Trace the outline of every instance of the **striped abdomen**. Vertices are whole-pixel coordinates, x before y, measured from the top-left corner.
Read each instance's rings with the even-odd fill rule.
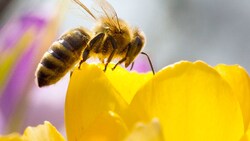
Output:
[[[61,36],[58,40],[53,43],[49,49],[44,55],[41,60],[37,68],[36,73],[37,80],[39,88],[40,87],[41,87],[53,84],[60,80],[79,60],[83,50],[88,42],[90,38],[90,37],[87,30],[82,28],[77,28],[72,30],[71,30]]]

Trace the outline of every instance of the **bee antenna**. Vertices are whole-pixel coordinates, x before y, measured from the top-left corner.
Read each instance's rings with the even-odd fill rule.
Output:
[[[141,52],[141,54],[145,55],[147,58],[149,62],[151,69],[153,73],[154,75],[155,73],[155,72],[151,61],[149,56],[144,52]]]
[[[80,6],[88,13],[96,20],[96,18],[86,6],[78,0],[73,0]]]

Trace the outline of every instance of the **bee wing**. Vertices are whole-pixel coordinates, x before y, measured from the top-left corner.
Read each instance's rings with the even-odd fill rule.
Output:
[[[96,4],[101,10],[104,15],[100,16],[103,17],[107,17],[109,19],[110,23],[111,23],[119,29],[120,29],[119,21],[118,18],[117,14],[115,10],[110,3],[109,3],[105,0],[94,0],[94,1]]]
[[[94,0],[95,8],[94,12],[92,9],[92,11],[84,4],[79,0],[73,0],[73,1],[84,9],[93,19],[98,20],[98,19],[104,17],[108,17],[106,18],[110,21],[108,22],[114,25],[113,26],[117,27],[119,30],[120,28],[118,17],[116,12],[114,8],[105,0]],[[99,16],[96,16],[97,15]]]

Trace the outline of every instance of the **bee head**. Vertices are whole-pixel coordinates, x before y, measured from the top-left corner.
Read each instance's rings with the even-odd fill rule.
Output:
[[[127,67],[133,62],[136,57],[141,51],[144,46],[145,42],[145,38],[144,34],[137,29],[135,30],[134,31],[133,38],[129,45],[128,51],[127,52],[127,56],[125,62],[125,67]]]

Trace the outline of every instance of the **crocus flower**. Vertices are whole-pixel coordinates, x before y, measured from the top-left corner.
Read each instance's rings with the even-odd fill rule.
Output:
[[[212,67],[201,61],[193,62],[182,61],[175,64],[165,67],[154,75],[151,72],[142,74],[134,72],[129,72],[120,67],[113,71],[109,68],[105,74],[102,70],[103,66],[83,64],[81,69],[75,69],[71,77],[66,98],[65,107],[65,115],[67,138],[68,141],[78,140],[101,141],[136,141],[140,140],[145,141],[161,141],[165,140],[176,141],[180,140],[205,141],[219,141],[223,140],[230,141],[238,141],[249,140],[250,131],[249,126],[250,83],[249,76],[245,70],[239,65],[235,65],[231,66],[222,64]],[[2,139],[9,140],[14,137],[20,139],[30,137],[35,137],[29,140],[43,138],[50,139],[65,140],[48,121],[43,124],[35,128],[28,128],[24,135],[12,134],[7,136],[3,136]]]

